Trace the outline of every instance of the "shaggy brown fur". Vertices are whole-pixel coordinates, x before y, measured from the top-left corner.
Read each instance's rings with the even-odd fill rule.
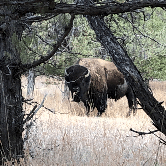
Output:
[[[117,86],[120,85],[124,84],[124,77],[122,73],[118,71],[117,67],[115,66],[113,62],[106,61],[101,59],[93,58],[83,58],[78,61],[75,63],[87,68],[89,70],[92,77],[91,82],[96,91],[100,91],[101,92],[107,90],[109,94],[108,95],[109,98],[112,98],[118,100],[120,97],[117,96],[115,92],[116,92]],[[120,96],[122,97],[121,94]]]
[[[95,91],[102,92],[107,90],[107,86],[106,73],[105,67],[103,62],[104,60],[99,59],[83,58],[76,62],[76,64],[78,64],[85,67],[90,71],[91,77],[91,85],[93,85],[93,88]]]
[[[74,101],[79,102],[80,100],[83,101],[87,109],[88,114],[91,106],[92,109],[96,107],[98,111],[98,115],[101,115],[105,110],[107,106],[107,97],[117,100],[126,95],[128,102],[130,110],[128,114],[129,116],[133,108],[135,114],[136,103],[136,99],[134,94],[131,88],[127,83],[122,73],[118,71],[117,67],[111,62],[100,59],[90,58],[83,58],[76,62],[76,64],[66,69],[66,77],[65,75],[66,84],[69,88],[73,95]],[[83,73],[89,73],[88,77],[83,76],[82,72]]]

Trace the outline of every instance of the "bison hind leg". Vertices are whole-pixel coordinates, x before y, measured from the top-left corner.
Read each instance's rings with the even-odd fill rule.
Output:
[[[131,88],[129,88],[127,93],[126,96],[128,100],[129,110],[129,112],[128,112],[126,117],[129,117],[131,114],[133,110],[133,115],[135,116],[137,112],[137,100]]]
[[[137,112],[137,100],[135,96],[135,94],[132,100],[133,104],[132,103],[132,108],[131,108],[133,111],[133,115],[135,116]]]
[[[97,113],[97,117],[100,117],[104,111],[102,112],[98,111]]]
[[[130,108],[129,106],[129,110],[126,116],[128,118],[131,114],[133,110],[133,115],[135,116],[137,112],[137,106],[134,106],[134,105]]]
[[[137,105],[134,105],[133,112],[134,117],[135,116],[137,112]]]

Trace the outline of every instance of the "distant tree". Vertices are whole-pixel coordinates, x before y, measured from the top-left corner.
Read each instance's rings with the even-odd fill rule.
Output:
[[[75,15],[88,15],[87,18],[98,39],[108,52],[113,61],[121,72],[126,76],[127,80],[133,88],[134,91],[146,113],[151,117],[155,126],[166,135],[166,128],[165,111],[161,104],[155,100],[144,83],[140,74],[128,56],[125,50],[121,47],[104,22],[103,17],[110,14],[115,14],[129,12],[133,12],[139,9],[150,6],[153,7],[161,7],[165,8],[166,2],[157,0],[148,0],[138,1],[136,0],[123,2],[113,1],[99,1],[99,3],[92,3],[88,0],[84,1],[80,0],[75,3],[71,2],[68,3],[64,1],[44,0],[2,0],[0,3],[0,133],[1,137],[0,152],[0,162],[1,166],[6,160],[11,160],[11,158],[18,159],[23,156],[23,140],[22,138],[23,126],[26,121],[22,107],[22,103],[24,100],[22,96],[21,85],[21,74],[44,63],[54,56],[68,35],[72,28]],[[68,13],[68,17],[67,21],[61,24],[60,32],[52,41],[49,52],[45,51],[38,55],[33,52],[33,48],[35,48],[38,43],[37,38],[31,39],[28,35],[24,36],[24,32],[27,31],[34,22],[43,22],[64,13]],[[23,39],[31,46],[29,50],[32,49],[30,61],[26,61],[26,48],[23,56],[24,62],[21,59],[21,51],[26,47],[21,43]],[[38,47],[39,53],[41,48]],[[41,32],[41,36],[45,33]],[[40,27],[37,29],[41,30]]]

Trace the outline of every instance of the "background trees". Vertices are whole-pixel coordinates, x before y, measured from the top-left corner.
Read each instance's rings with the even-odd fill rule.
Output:
[[[134,61],[134,63],[142,74],[144,78],[151,79],[156,79],[165,80],[165,67],[164,62],[166,49],[165,46],[165,38],[161,37],[165,35],[165,12],[160,8],[150,9],[152,8],[146,8],[142,9],[136,13],[127,13],[111,15],[104,17],[105,21],[118,40],[123,46],[127,51],[129,55]],[[42,74],[55,74],[63,76],[65,67],[69,66],[75,62],[75,58],[86,57],[98,57],[105,59],[109,59],[109,56],[104,48],[96,39],[94,31],[90,27],[85,17],[78,15],[74,21],[73,28],[69,35],[62,44],[62,46],[51,60],[46,65],[42,65],[34,70],[39,71]],[[51,48],[51,44],[56,40],[56,36],[62,31],[63,27],[69,20],[69,15],[64,14],[53,18],[47,21],[37,22],[32,24],[29,28],[24,31],[22,43],[19,48],[21,51],[21,58],[24,63],[31,62],[36,58],[49,52]]]

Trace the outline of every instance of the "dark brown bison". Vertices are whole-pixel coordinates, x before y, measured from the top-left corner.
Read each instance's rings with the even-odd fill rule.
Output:
[[[78,61],[75,65],[71,66],[65,70],[65,85],[68,86],[69,90],[71,91],[72,97],[75,102],[80,102],[81,100],[84,104],[87,110],[87,115],[89,114],[90,108],[94,109],[96,107],[98,111],[98,116],[100,116],[105,110],[107,106],[107,98],[115,99],[115,101],[119,99],[124,96],[126,96],[128,100],[129,110],[127,116],[130,116],[132,109],[134,114],[136,114],[136,98],[131,88],[127,83],[122,73],[118,71],[117,67],[111,62],[100,59],[83,58]]]

